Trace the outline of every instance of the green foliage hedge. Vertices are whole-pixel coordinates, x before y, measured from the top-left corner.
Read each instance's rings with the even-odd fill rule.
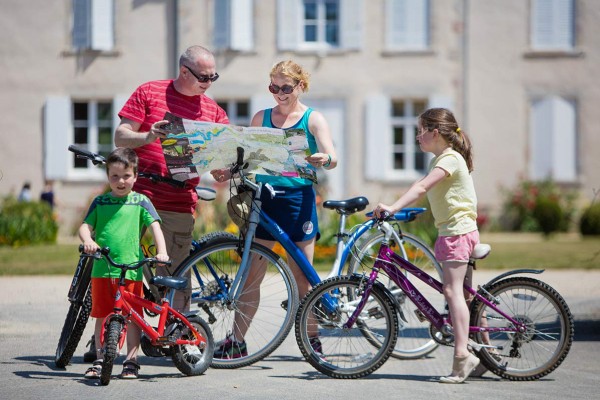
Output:
[[[43,202],[18,202],[14,197],[10,196],[0,200],[0,246],[12,246],[16,247],[25,245],[47,243],[55,243],[58,231],[58,226],[51,209],[47,203]]]
[[[586,208],[582,215],[580,219],[580,231],[582,235],[600,235],[600,203],[596,203]]]

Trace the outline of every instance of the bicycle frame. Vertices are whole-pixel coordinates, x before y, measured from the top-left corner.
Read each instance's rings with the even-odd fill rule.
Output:
[[[389,276],[410,299],[430,322],[440,331],[446,325],[450,325],[449,319],[438,312],[401,271],[403,270],[414,276],[441,294],[443,289],[440,282],[391,250],[388,245],[388,239],[391,234],[392,228],[387,222],[382,222],[381,226],[386,233],[386,237],[381,246],[377,257],[367,282],[365,290],[355,309],[344,327],[351,328],[360,316],[364,307],[368,300],[371,290],[377,279],[378,273],[382,271]],[[498,309],[495,305],[466,284],[463,284],[464,289],[470,293],[477,299],[501,315],[512,324],[512,327],[501,327],[493,328],[477,326],[469,326],[469,332],[503,332],[512,333],[526,331],[526,326],[509,315]]]
[[[111,320],[115,318],[121,319],[124,323],[124,327],[121,335],[119,339],[119,346],[123,347],[123,342],[126,336],[127,326],[126,321],[132,321],[146,334],[151,341],[153,345],[159,345],[163,346],[172,345],[194,345],[202,348],[206,346],[206,339],[189,323],[184,315],[172,308],[167,300],[164,300],[162,304],[157,304],[124,290],[120,283],[115,297],[114,312],[105,318],[101,334],[101,342],[104,346],[104,340],[105,330]],[[191,330],[197,339],[193,341],[181,339],[171,340],[168,336],[164,336],[168,315],[171,315],[180,320]],[[158,327],[155,329],[138,313],[131,306],[136,305],[151,311],[159,316]]]

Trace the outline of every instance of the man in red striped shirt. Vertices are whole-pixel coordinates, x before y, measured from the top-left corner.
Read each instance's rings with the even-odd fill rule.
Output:
[[[161,80],[144,83],[136,89],[119,113],[121,121],[115,132],[115,146],[134,148],[139,158],[139,171],[157,173],[163,176],[168,174],[159,138],[166,137],[168,132],[159,128],[168,121],[162,119],[167,111],[177,116],[187,119],[228,124],[229,121],[225,111],[213,100],[206,96],[205,92],[218,77],[213,54],[202,46],[191,46],[180,56],[178,77],[174,80]],[[161,225],[167,245],[167,253],[172,257],[172,266],[166,271],[158,269],[157,274],[171,274],[174,270],[189,254],[191,244],[194,221],[193,215],[198,199],[194,188],[179,189],[164,183],[154,183],[144,178],[138,178],[134,190],[149,197],[161,218]],[[189,305],[189,294],[182,293],[174,299],[173,306],[178,309],[186,309]],[[190,181],[192,187],[198,184],[199,177]]]

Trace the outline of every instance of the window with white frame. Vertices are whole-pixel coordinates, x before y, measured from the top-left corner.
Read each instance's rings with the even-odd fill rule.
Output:
[[[97,180],[106,179],[102,169],[94,167],[89,161],[77,158],[68,150],[68,146],[72,144],[90,151],[107,156],[114,147],[113,134],[120,120],[117,114],[128,97],[118,96],[111,100],[91,99],[74,99],[67,96],[52,96],[47,98],[44,110],[44,171],[46,179],[65,180]]]
[[[530,37],[532,49],[542,51],[567,51],[573,49],[575,41],[575,0],[531,0],[531,30]]]
[[[254,47],[254,29],[253,0],[219,0],[214,3],[214,50],[252,51]]]
[[[227,100],[221,99],[222,100],[217,100],[217,104],[225,110],[229,119],[230,124],[244,126],[249,126],[251,122],[250,109],[250,100],[239,100],[231,99]]]
[[[72,46],[76,50],[111,51],[114,47],[114,19],[115,15],[114,8],[114,0],[72,0]]]
[[[364,8],[364,0],[277,0],[277,41],[279,50],[292,51],[321,51],[357,50],[362,47]]]
[[[113,113],[111,101],[74,101],[72,105],[73,109],[73,143],[77,146],[102,155],[106,157],[110,153],[113,148]],[[90,163],[88,160],[79,158],[73,156],[73,165],[75,169],[86,169],[90,167]]]
[[[385,18],[386,22],[385,39],[385,48],[389,51],[421,51],[429,49],[429,0],[386,0],[385,5]]]
[[[365,174],[368,179],[386,181],[412,181],[424,175],[432,155],[422,152],[416,140],[418,129],[418,115],[424,111],[430,104],[430,99],[417,97],[393,98],[383,95],[376,95],[368,98],[367,102],[365,142]]]
[[[532,99],[530,106],[530,132],[529,171],[531,179],[536,180],[552,179],[561,182],[574,182],[577,178],[577,141],[576,116],[577,108],[575,100],[558,96],[549,96],[545,97]]]
[[[303,0],[303,6],[304,10],[303,15],[303,42],[308,45],[315,45],[320,47],[324,47],[328,46],[335,47],[339,46],[339,20],[340,16],[339,9],[339,0]]]

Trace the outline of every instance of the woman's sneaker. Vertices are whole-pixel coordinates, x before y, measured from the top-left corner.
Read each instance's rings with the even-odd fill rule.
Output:
[[[223,359],[235,359],[248,356],[246,341],[238,342],[229,337],[214,351],[214,358]]]
[[[322,344],[319,338],[320,337],[312,337],[308,339],[311,346],[311,347],[315,353],[316,354],[321,357],[323,356]]]

